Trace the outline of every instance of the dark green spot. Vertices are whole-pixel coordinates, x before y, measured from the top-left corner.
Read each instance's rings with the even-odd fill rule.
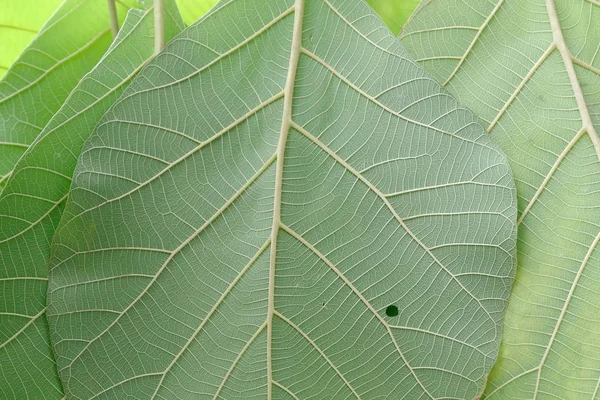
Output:
[[[386,308],[386,315],[390,317],[393,317],[398,316],[398,307],[394,305],[391,305]]]

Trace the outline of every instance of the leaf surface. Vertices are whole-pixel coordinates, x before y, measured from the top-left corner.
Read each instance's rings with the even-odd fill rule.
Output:
[[[49,318],[58,367],[69,398],[235,399],[370,399],[384,397],[412,399],[472,398],[482,391],[484,377],[496,358],[504,307],[508,298],[514,268],[516,208],[514,188],[507,162],[471,113],[461,107],[415,63],[364,1],[286,0],[265,1],[235,0],[221,2],[206,16],[173,40],[136,78],[99,125],[80,157],[66,209],[53,245],[49,291]]]
[[[492,137],[508,155],[516,180],[519,210],[518,269],[507,313],[499,359],[489,378],[486,396],[491,399],[597,399],[600,395],[600,348],[598,344],[600,329],[598,282],[600,278],[600,185],[600,142],[597,135],[600,130],[600,4],[597,0],[495,1],[470,2],[455,0],[432,0],[423,2],[401,36],[404,45],[447,89],[478,114]]]
[[[0,17],[0,79],[4,76],[9,68],[42,27],[45,22],[61,3],[61,0],[47,0],[43,1],[35,0],[24,0],[20,1],[6,0],[0,0],[0,7],[1,12]]]
[[[80,82],[63,105],[20,159],[0,196],[0,287],[4,298],[0,308],[0,397],[4,399],[45,398],[62,398],[60,385],[49,341],[49,334],[46,318],[47,265],[50,254],[50,243],[61,215],[78,155],[84,142],[90,135],[95,125],[153,53],[153,12],[132,9],[112,46],[100,61]],[[183,28],[182,21],[166,18],[166,37],[171,38]],[[177,11],[174,3],[167,8],[173,16]]]

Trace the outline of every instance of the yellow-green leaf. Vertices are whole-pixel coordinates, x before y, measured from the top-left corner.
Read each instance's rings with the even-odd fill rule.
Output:
[[[11,65],[18,57],[24,49],[32,40],[50,16],[60,4],[62,0],[21,0],[17,1],[11,0],[0,0],[0,79],[4,76]]]
[[[478,114],[493,139],[508,155],[516,181],[519,207],[518,268],[505,321],[499,359],[490,376],[485,395],[488,399],[598,399],[600,395],[600,247],[600,85],[600,3],[596,0],[547,0],[543,1],[501,0],[487,1],[429,0],[423,2],[400,37],[412,55],[452,93]]]
[[[201,17],[207,13],[217,2],[217,0],[177,0],[177,5],[184,21],[188,26],[195,22]],[[231,23],[235,23],[235,21],[231,21]]]

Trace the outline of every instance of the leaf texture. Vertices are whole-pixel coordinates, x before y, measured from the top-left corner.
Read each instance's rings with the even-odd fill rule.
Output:
[[[62,398],[62,393],[50,344],[46,317],[47,265],[50,254],[50,243],[63,209],[78,155],[84,142],[88,138],[97,122],[153,53],[153,11],[132,9],[114,43],[97,65],[82,80],[18,162],[0,197],[0,285],[3,301],[0,305],[0,399],[39,399]],[[183,28],[183,21],[166,18],[167,37],[172,37]],[[176,16],[177,10],[174,3],[166,9]]]
[[[423,399],[474,398],[483,388],[483,379],[496,358],[502,320],[515,266],[516,216],[515,192],[507,161],[470,112],[464,109],[408,57],[405,50],[365,2],[341,0],[220,1],[208,15],[179,35],[139,74],[112,109],[104,117],[80,157],[66,209],[55,238],[49,285],[49,321],[60,375],[70,399],[119,399],[131,396],[142,399]]]
[[[4,0],[0,0],[0,7],[1,12],[0,17],[0,79],[4,76],[11,65],[17,59],[20,54],[36,35],[46,21],[61,3],[61,0],[46,0],[41,2],[37,0],[24,0],[20,1]]]
[[[515,0],[471,2],[457,0],[432,0],[423,2],[401,36],[404,45],[447,89],[478,114],[493,138],[507,154],[516,180],[519,210],[518,269],[507,313],[499,359],[489,378],[486,397],[492,399],[600,399],[600,348],[598,344],[600,329],[598,281],[600,277],[600,189],[600,139],[600,3],[595,0],[570,1],[566,0],[529,1]]]

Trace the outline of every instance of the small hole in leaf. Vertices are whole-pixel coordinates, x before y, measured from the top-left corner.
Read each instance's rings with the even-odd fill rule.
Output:
[[[386,308],[386,315],[390,317],[393,317],[398,316],[398,307],[394,305],[391,305]]]

